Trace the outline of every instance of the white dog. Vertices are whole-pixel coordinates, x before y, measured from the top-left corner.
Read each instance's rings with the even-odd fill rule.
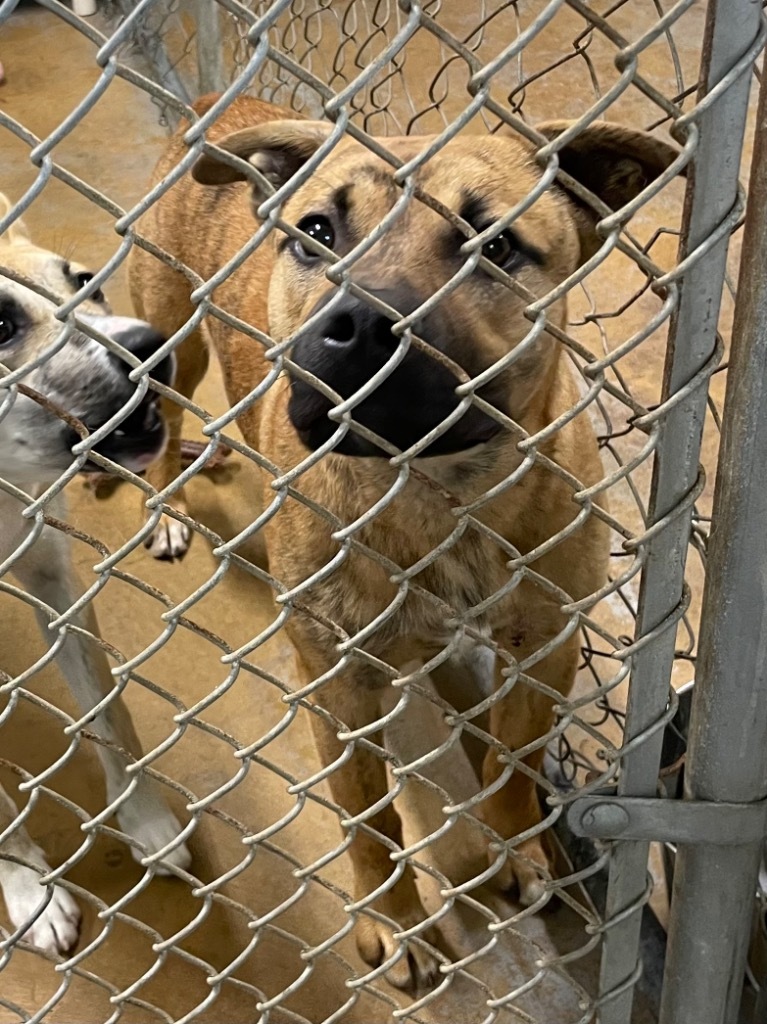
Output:
[[[24,589],[55,611],[65,612],[81,595],[73,574],[66,536],[48,525],[19,558],[17,553],[34,528],[34,521],[21,517],[24,506],[13,487],[36,497],[72,463],[71,447],[81,439],[72,427],[29,394],[0,386],[0,576],[9,569]],[[54,317],[54,303],[0,272],[0,378],[24,364],[33,364],[22,383],[94,430],[117,413],[136,390],[128,378],[129,366],[85,334],[75,330],[59,349],[35,363],[60,335],[63,327]],[[50,870],[43,852],[18,822],[17,808],[0,787],[0,885],[11,922],[27,941],[47,951],[64,953],[78,941],[80,912],[69,892],[57,885],[49,895],[39,883],[40,875]],[[74,295],[93,275],[50,252],[33,245],[18,219],[0,239],[0,266],[58,296]],[[98,447],[99,453],[138,473],[159,455],[165,442],[165,428],[159,413],[156,393],[149,391],[135,410]],[[121,830],[140,842],[150,856],[180,836],[180,825],[146,777],[140,776],[135,790],[121,804],[116,814]],[[115,687],[106,656],[97,645],[71,632],[55,659],[84,712],[99,704]],[[143,360],[156,351],[163,339],[144,322],[112,316],[99,291],[78,308],[78,317]],[[138,757],[141,752],[128,711],[117,696],[87,727]],[[98,751],[105,772],[108,803],[117,800],[129,784],[124,757],[99,744]],[[191,862],[187,848],[179,841],[162,862],[184,869]],[[94,613],[88,604],[79,621],[92,634],[99,635]],[[155,378],[168,384],[173,368],[167,359],[154,370]],[[39,618],[48,644],[58,638],[47,628],[51,617],[41,612]],[[61,500],[46,508],[46,512],[63,519]],[[11,209],[8,200],[0,194],[0,218]]]

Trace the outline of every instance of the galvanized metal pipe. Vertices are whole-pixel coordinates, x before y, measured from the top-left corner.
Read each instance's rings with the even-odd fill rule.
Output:
[[[222,20],[224,13],[217,3],[212,3],[208,0],[196,0],[195,13],[197,44],[198,88],[200,94],[223,91],[228,84],[224,64],[224,50],[222,36]]]
[[[689,512],[674,517],[671,513],[684,499],[696,482],[707,389],[702,386],[672,407],[661,426],[654,471],[650,524],[669,516],[669,523],[647,545],[636,636],[640,640],[671,619],[683,599],[684,573],[690,522]],[[749,99],[750,74],[739,77],[695,119],[700,138],[688,188],[679,262],[705,242],[732,210],[737,198],[739,159]],[[642,906],[645,898],[649,845],[645,842],[623,842],[616,845],[611,862],[605,919],[619,918],[605,931],[600,984],[600,1024],[630,1024],[638,955]],[[683,278],[679,306],[671,325],[663,391],[664,400],[675,394],[705,366],[715,351],[718,314],[725,271],[728,239],[726,235],[691,266]],[[650,732],[666,708],[677,632],[672,624],[634,655],[625,740],[649,734],[624,760],[619,787],[621,796],[655,796],[663,731]],[[760,6],[751,0],[713,0],[709,5],[702,59],[700,101],[727,76],[759,34]],[[697,1018],[678,1017],[673,1024],[699,1024]]]
[[[727,390],[690,731],[685,797],[713,801],[755,802],[767,797],[767,553],[765,546],[767,519],[767,88],[761,90]],[[737,1019],[761,853],[761,839],[727,848],[701,844],[680,846],[677,854],[666,975],[661,1012],[661,1024],[724,1024]]]

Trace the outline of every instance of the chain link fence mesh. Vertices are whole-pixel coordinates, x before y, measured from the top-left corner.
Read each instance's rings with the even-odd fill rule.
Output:
[[[184,832],[169,848],[190,839],[193,865],[173,868],[174,882],[159,881],[152,858],[131,889],[110,902],[69,878],[106,836],[113,852],[135,844],[107,813],[91,814],[68,798],[58,781],[81,746],[109,747],[87,716],[77,720],[27,685],[59,655],[60,643],[25,668],[3,674],[3,729],[12,730],[26,704],[59,722],[68,744],[42,772],[2,760],[29,800],[3,835],[6,844],[36,806],[51,807],[84,837],[41,881],[67,889],[99,924],[72,954],[41,954],[12,929],[0,948],[0,968],[10,978],[32,958],[41,963],[35,1005],[20,1005],[0,990],[3,1020],[75,1019],[83,991],[97,988],[111,1005],[103,1020],[469,1021],[583,1022],[599,1019],[595,965],[605,926],[590,883],[609,863],[610,846],[591,851],[588,866],[568,864],[565,850],[538,906],[558,904],[556,921],[510,903],[493,890],[492,879],[515,850],[502,842],[488,872],[483,850],[489,836],[475,814],[481,788],[462,753],[465,736],[495,749],[519,772],[520,759],[477,724],[499,694],[465,717],[446,704],[426,670],[379,664],[396,685],[381,718],[385,746],[367,740],[368,729],[344,735],[347,753],[362,746],[383,759],[404,820],[404,852],[384,836],[394,867],[414,864],[427,918],[400,937],[395,962],[408,959],[408,945],[429,948],[428,927],[438,922],[443,934],[436,982],[409,999],[358,958],[350,931],[358,917],[376,918],[373,898],[352,894],[347,846],[365,819],[350,822],[331,789],[309,739],[308,721],[323,714],[323,680],[305,688],[296,677],[283,624],[302,606],[304,585],[288,587],[250,554],[258,532],[289,497],[300,496],[303,471],[326,456],[317,452],[297,474],[271,464],[237,433],[236,411],[211,411],[178,396],[203,445],[189,456],[184,483],[211,469],[225,447],[233,449],[201,515],[173,510],[174,483],[160,496],[130,472],[112,470],[147,501],[148,521],[109,549],[96,535],[59,519],[58,496],[93,455],[91,437],[77,445],[71,466],[51,487],[22,495],[27,520],[72,537],[90,600],[109,621],[109,642],[84,631],[109,657],[116,687],[151,705],[156,726],[130,776],[149,775],[184,808]],[[122,209],[97,178],[83,181],[58,160],[59,147],[117,80],[153,100],[162,126],[175,126],[196,94],[225,88],[230,101],[243,92],[377,137],[516,129],[561,117],[584,129],[597,117],[675,138],[688,159],[695,156],[700,56],[706,11],[694,2],[547,3],[362,0],[222,1],[116,0],[88,22],[52,0],[43,7],[90,41],[99,76],[68,117],[38,138],[10,107],[0,106],[0,127],[27,146],[33,181],[0,224],[33,210],[54,177],[105,212],[120,245],[76,298],[55,294],[57,320],[70,326],[87,294],[121,276],[131,247],[147,244],[139,219],[164,191],[155,185],[134,208]],[[557,427],[583,414],[592,417],[600,445],[609,513],[585,503],[586,515],[602,514],[611,529],[610,582],[597,602],[580,602],[569,619],[581,636],[581,662],[574,690],[559,702],[538,784],[548,801],[543,824],[554,824],[575,796],[615,783],[629,747],[622,747],[640,586],[652,537],[693,506],[685,596],[677,611],[671,691],[692,679],[734,288],[741,203],[684,266],[677,263],[685,184],[674,168],[661,176],[628,223],[610,220],[601,257],[584,278],[569,282],[567,331],[548,325],[582,383],[580,400]],[[715,357],[669,399],[662,390],[669,327],[678,311],[680,277],[724,234],[734,235]],[[665,416],[696,385],[709,389],[699,483],[657,523],[649,514],[653,466]],[[373,505],[353,527],[318,507],[317,529],[343,532],[342,550],[360,552],[446,616],[456,612],[359,538],[383,508]],[[142,547],[164,512],[187,525],[208,558],[204,570],[152,562]],[[273,477],[274,508],[258,515],[241,508],[224,529],[216,505],[227,506],[227,465],[243,464]],[[254,603],[253,632],[247,638],[227,636],[225,611],[214,633],[205,610],[224,600]],[[137,600],[157,628],[142,647],[121,649],[119,608]],[[365,657],[366,641],[388,622],[390,609],[354,638],[333,622],[341,658]],[[216,710],[241,689],[257,707],[236,732],[221,725]],[[174,749],[193,747],[208,767],[203,790],[173,770]],[[105,951],[119,947],[127,930],[143,937],[133,970],[114,974]],[[53,636],[82,631],[79,600],[69,609],[42,607]],[[200,313],[226,318],[210,285],[188,272]],[[33,366],[3,376],[4,408],[10,409]],[[172,663],[183,656],[206,666],[182,689]],[[540,451],[540,436],[521,442],[530,461],[566,478]],[[759,38],[725,74],[751,74],[762,42]],[[40,600],[5,577],[0,585],[7,598],[40,608]],[[481,503],[458,516],[458,529],[482,534]],[[506,558],[529,579],[529,558],[495,537]],[[488,641],[464,618],[449,640]],[[416,451],[394,459],[403,478],[420,472]],[[241,328],[255,346],[274,346],[255,323]],[[187,979],[183,1009],[165,998],[178,979]],[[5,278],[39,293],[40,284],[10,267]],[[141,397],[158,356],[134,374]],[[269,201],[271,228],[296,233]],[[342,285],[355,275],[352,257],[331,280]],[[423,561],[426,567],[450,551],[449,539]],[[674,716],[674,696],[648,735]],[[290,355],[279,345],[270,353],[278,370]],[[201,155],[203,137],[192,131],[189,148]],[[640,999],[634,1020],[653,1019]],[[12,574],[18,550],[1,567]],[[270,612],[264,588],[279,600]],[[98,512],[109,519],[111,497]],[[750,153],[750,124],[742,159]]]

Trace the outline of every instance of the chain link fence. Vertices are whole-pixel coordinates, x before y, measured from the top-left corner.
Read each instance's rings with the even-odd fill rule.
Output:
[[[0,1020],[86,1019],[167,1020],[351,1021],[708,1022],[750,1020],[736,981],[743,975],[763,820],[732,817],[731,839],[710,803],[757,806],[767,793],[758,752],[722,792],[688,783],[705,816],[690,825],[677,800],[660,807],[661,745],[679,709],[676,691],[695,678],[699,639],[721,634],[716,576],[699,632],[729,348],[733,329],[745,193],[754,139],[763,18],[755,3],[563,2],[336,0],[113,0],[90,21],[51,0],[39,5],[91,43],[94,77],[77,105],[45,137],[0,104],[2,133],[26,145],[31,181],[1,216],[7,242],[56,178],[106,215],[115,254],[65,292],[0,241],[3,281],[38,297],[59,325],[34,357],[3,364],[0,431],[24,399],[74,420],[70,468],[21,484],[0,457],[2,493],[30,530],[2,553],[2,594],[39,610],[53,641],[48,654],[4,670],[2,728],[18,735],[28,705],[68,737],[55,759],[32,771],[20,756],[0,761],[23,809],[0,819],[0,861],[33,869],[47,895],[0,943]],[[174,156],[131,208],[67,167],[58,150],[118,84],[179,136]],[[300,168],[222,158],[215,121],[249,95],[331,125]],[[389,203],[340,245],[294,213],[307,180],[331,181],[347,139],[361,145],[349,187],[372,153]],[[84,338],[128,367],[135,392],[88,434],[86,417],[45,386],[45,366]],[[196,163],[240,209],[239,242],[213,241],[197,263],[170,243],[174,189]],[[328,314],[336,333],[361,317],[387,325],[387,357],[346,390],[297,355],[308,324]],[[269,321],[250,319],[243,298],[259,253],[272,247],[304,254],[324,298],[283,331],[270,293]],[[99,447],[111,430],[156,407],[155,394],[171,400],[171,455],[187,455],[168,480],[126,469]],[[93,465],[106,468],[146,505],[141,526],[120,520],[110,546],[79,521],[65,522],[60,500]],[[88,699],[79,719],[33,689],[36,676],[78,642],[109,660],[111,687]],[[456,453],[421,457],[475,415],[515,456],[477,493],[449,469]],[[414,434],[369,418],[377,388],[404,423],[417,404],[396,373],[419,356],[454,382],[452,405]],[[22,558],[52,534],[76,547],[87,591],[61,605],[24,582]],[[290,428],[279,403],[286,374],[326,399],[331,429],[291,462],[274,457]],[[543,354],[576,387],[537,419],[490,397]],[[467,135],[522,140],[508,174],[529,183],[490,208]],[[667,156],[630,191],[635,142],[569,157],[602,119],[650,134]],[[131,346],[99,304],[132,259],[134,301],[164,337]],[[722,934],[694,914],[705,893],[689,884],[688,847],[741,884],[728,913],[709,897]],[[184,377],[198,335],[219,354],[230,408],[205,409]],[[63,892],[84,910],[83,937],[75,947],[41,951],[28,922],[42,921]],[[38,807],[83,836],[51,869],[19,841]],[[87,811],[61,785],[81,749],[98,749],[107,775],[107,801]],[[104,894],[86,880],[99,842],[117,859],[128,846],[144,866],[125,892]],[[680,843],[666,985],[659,984],[665,940],[648,911],[667,921],[661,859],[648,860],[650,841]],[[393,297],[378,262],[419,274],[452,229],[452,269]],[[339,498],[315,484],[362,454],[391,475]],[[500,514],[540,479],[561,510],[526,509],[542,529],[508,528]],[[583,260],[561,266],[551,195],[561,217],[581,226]],[[485,326],[488,306],[515,313],[514,347],[500,351]],[[578,479],[573,444],[588,446],[592,427],[602,456],[597,477]],[[536,668],[576,647],[580,652],[574,686]],[[134,718],[151,723],[138,737],[103,724],[130,695]],[[202,512],[179,493],[213,470],[221,474]],[[491,259],[495,238],[508,238],[528,261],[506,272]],[[249,634],[227,633],[226,601],[254,608]],[[81,493],[75,504],[114,522],[125,505]],[[414,607],[429,626],[429,642],[397,645]],[[141,643],[121,644],[120,630],[140,605],[149,625]],[[751,696],[737,698],[759,741],[758,670]],[[456,329],[468,336],[464,362],[434,338]],[[599,195],[599,163],[617,160],[615,192]],[[170,546],[192,542],[189,556],[171,564],[150,559]],[[525,819],[508,807],[530,790],[542,808]],[[585,551],[587,583],[570,592],[568,570]],[[544,723],[534,735],[507,720],[506,707]],[[191,236],[196,207],[181,208],[177,238]],[[159,839],[133,820],[137,813],[166,821]],[[212,109],[188,109],[198,94],[224,91]],[[711,704],[712,650],[697,687]],[[121,945],[140,950],[129,970],[115,968]],[[480,583],[447,585],[456,562]],[[8,0],[0,6],[0,42],[15,16]],[[180,825],[151,802],[168,792]],[[247,475],[249,490],[232,491],[232,465]],[[749,998],[762,976],[753,946]],[[353,698],[338,696],[344,672],[354,678]],[[755,312],[741,314],[740,338],[751,335]],[[390,542],[403,523],[418,543]],[[440,179],[447,146],[456,164]],[[167,385],[170,353],[181,376]],[[102,630],[83,615],[95,603]],[[740,638],[748,678],[749,633]],[[173,664],[188,657],[190,682]],[[409,148],[395,137],[429,136]],[[605,578],[597,565],[609,542]]]

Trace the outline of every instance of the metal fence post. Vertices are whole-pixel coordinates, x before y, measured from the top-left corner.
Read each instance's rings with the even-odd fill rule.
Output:
[[[727,390],[689,742],[685,797],[702,800],[747,803],[767,798],[767,554],[764,547],[767,522],[767,88],[761,91]],[[737,1019],[762,843],[714,848],[706,843],[680,847],[677,855],[667,967],[661,1013],[662,1024],[729,1024]]]
[[[221,26],[221,19],[225,16],[218,4],[209,0],[197,0],[195,7],[195,18],[197,26],[197,59],[199,90],[200,94],[225,90],[227,83],[227,78],[224,63],[224,53]]]
[[[678,619],[684,601],[683,588],[691,509],[680,513],[698,478],[700,444],[708,389],[702,385],[671,406],[663,418],[658,437],[649,525],[668,522],[647,544],[636,634],[637,641],[654,636],[634,654],[625,736],[626,742],[648,734],[624,759],[618,790],[621,796],[653,797],[656,791],[663,732],[656,727],[666,710]],[[731,213],[737,200],[739,161],[749,99],[750,74],[740,74],[695,120],[700,138],[686,202],[680,262],[713,235]],[[611,858],[600,986],[600,1024],[630,1024],[634,985],[639,975],[638,953],[642,908],[647,898],[648,843],[626,841],[617,845]],[[717,325],[729,237],[728,231],[691,265],[683,277],[679,305],[671,325],[663,393],[665,402],[686,386],[714,358]],[[714,0],[709,4],[702,56],[700,100],[705,98],[738,63],[758,36],[762,8],[751,0]],[[678,1017],[673,1024],[701,1024],[694,1018]]]

